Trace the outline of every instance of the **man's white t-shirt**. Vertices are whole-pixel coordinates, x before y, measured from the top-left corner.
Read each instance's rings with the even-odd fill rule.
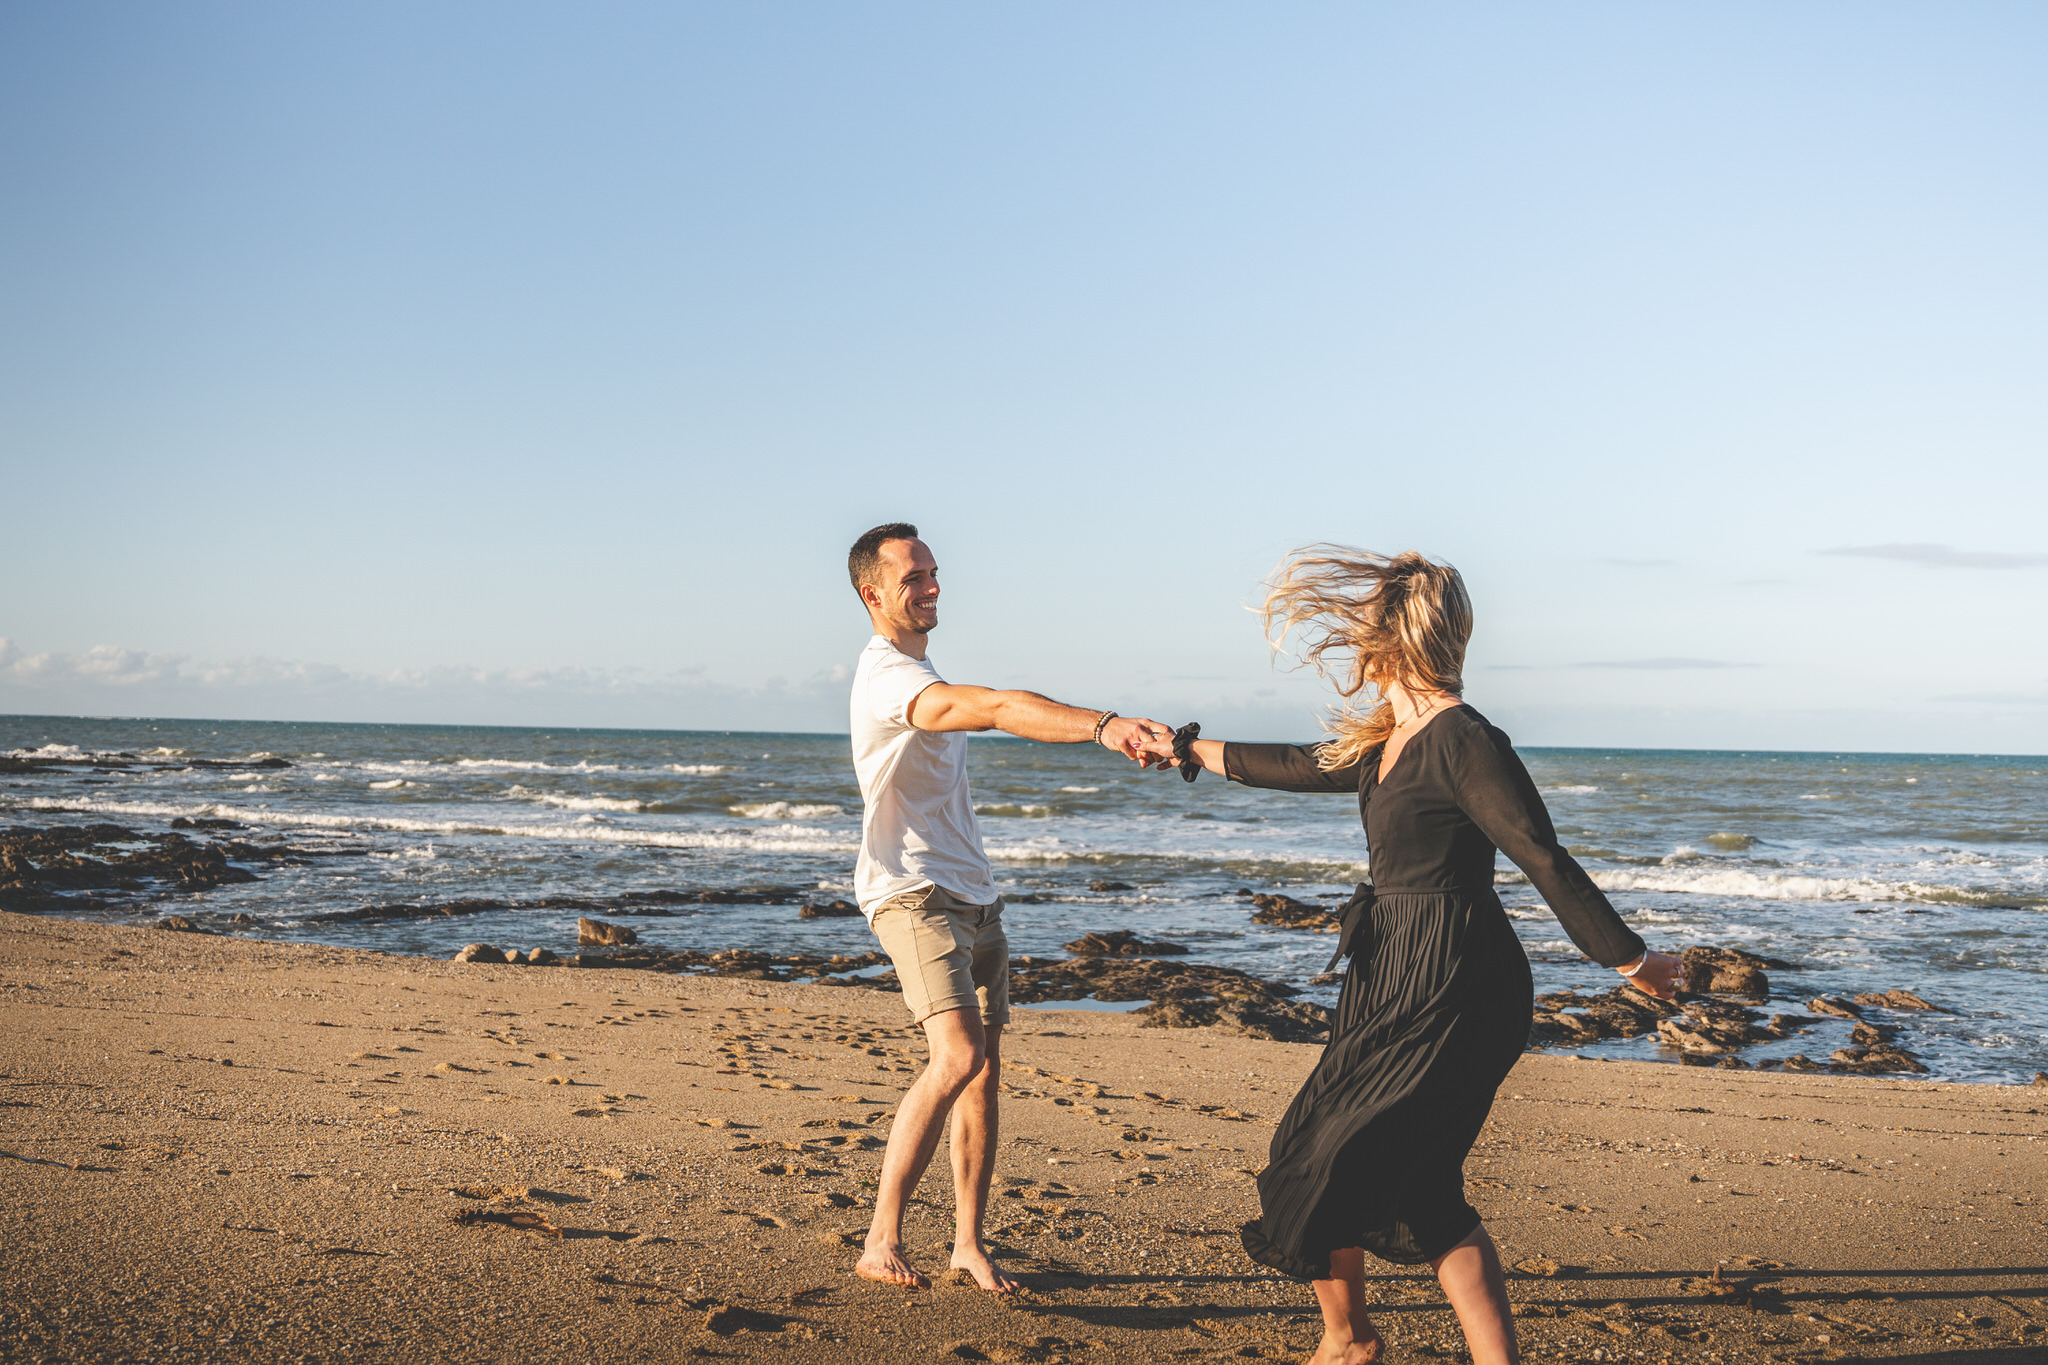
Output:
[[[853,758],[865,805],[862,841],[855,878],[856,899],[867,917],[887,898],[933,883],[969,903],[986,905],[998,899],[972,807],[966,768],[967,738],[964,732],[929,732],[916,729],[907,718],[912,703],[924,689],[943,680],[929,661],[912,659],[879,634],[865,648],[854,675],[850,711]]]

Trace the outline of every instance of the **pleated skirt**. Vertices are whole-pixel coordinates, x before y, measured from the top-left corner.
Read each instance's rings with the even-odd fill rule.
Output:
[[[1534,995],[1527,958],[1496,895],[1489,887],[1462,891],[1383,891],[1371,899],[1351,937],[1351,960],[1323,1056],[1282,1119],[1259,1183],[1262,1216],[1241,1229],[1246,1250],[1256,1261],[1304,1280],[1327,1278],[1330,1252],[1358,1246],[1395,1265],[1426,1264],[1463,1241],[1481,1222],[1464,1195],[1463,1164],[1488,1114],[1496,1091],[1526,1046]]]

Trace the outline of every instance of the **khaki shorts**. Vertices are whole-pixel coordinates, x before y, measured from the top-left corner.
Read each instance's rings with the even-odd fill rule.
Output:
[[[1008,946],[1001,922],[1002,899],[987,905],[969,903],[933,884],[899,894],[880,903],[870,923],[895,968],[914,1023],[921,1023],[934,1014],[956,1009],[978,1009],[984,1025],[997,1026],[1009,1021]]]

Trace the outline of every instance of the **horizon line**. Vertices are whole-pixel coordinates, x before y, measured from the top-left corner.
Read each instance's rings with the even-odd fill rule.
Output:
[[[608,726],[491,724],[487,723],[247,719],[129,715],[85,715],[0,713],[0,723],[13,721],[154,722],[183,724],[280,725],[432,730],[559,731],[579,733],[822,739],[851,739],[849,731],[708,729]],[[1708,754],[1930,758],[2003,758],[2048,761],[2048,754],[1977,751],[1822,749],[1778,749],[1765,747],[1707,748],[1684,746],[1640,746],[1601,744],[1515,744],[1516,751],[1539,752],[1594,751],[1651,754]],[[1041,743],[1002,732],[967,732],[970,739],[1025,743]],[[1298,739],[1238,741],[1293,743],[1306,742]]]

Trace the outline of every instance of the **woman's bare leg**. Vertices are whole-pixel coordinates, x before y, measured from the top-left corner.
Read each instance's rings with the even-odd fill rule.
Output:
[[[1364,1252],[1358,1247],[1331,1252],[1329,1266],[1331,1278],[1312,1281],[1326,1327],[1323,1338],[1311,1361],[1311,1365],[1369,1365],[1380,1358],[1384,1345],[1366,1311],[1363,1271]]]
[[[1490,1236],[1482,1225],[1459,1244],[1433,1262],[1443,1289],[1460,1322],[1474,1365],[1517,1365],[1520,1360],[1501,1260]]]

